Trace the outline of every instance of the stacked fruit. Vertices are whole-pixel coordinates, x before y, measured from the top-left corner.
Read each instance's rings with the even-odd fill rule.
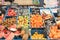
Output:
[[[50,27],[50,31],[49,36],[51,38],[55,38],[56,39],[60,38],[60,30],[58,26],[57,25],[53,25],[55,26]]]
[[[15,24],[16,24],[16,17],[11,17],[13,18],[8,18],[4,21],[3,25],[6,26],[4,25],[9,26]]]
[[[28,16],[19,16],[18,19],[18,24],[19,26],[17,27],[28,27],[29,26],[28,23],[29,19],[28,21]]]
[[[30,37],[33,39],[44,39],[47,40],[44,38],[44,34],[40,34],[37,32],[36,32]]]
[[[42,27],[43,23],[43,19],[42,19],[41,15],[37,14],[33,14],[32,16],[31,14],[30,23],[32,28],[37,28]]]
[[[13,10],[15,9],[9,9],[8,12],[8,16],[16,16],[17,15],[15,11]]]

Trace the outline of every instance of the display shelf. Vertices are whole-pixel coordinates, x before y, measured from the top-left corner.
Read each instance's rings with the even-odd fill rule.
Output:
[[[32,28],[31,25],[28,26],[31,28],[31,35],[28,40],[43,40],[43,39],[32,39],[30,38],[35,32],[38,32],[39,34],[44,34],[46,39],[50,40],[51,38],[49,38],[49,36],[48,36],[48,31],[50,30],[47,27],[49,27],[49,25],[46,25],[46,24],[42,27],[41,28],[34,28],[34,27]],[[17,20],[16,21],[18,21],[18,16],[23,16],[23,15],[20,15],[18,14],[19,13],[18,10],[24,9],[22,11],[23,12],[25,8],[23,7],[21,9],[17,9],[17,16],[7,16],[8,9],[11,8],[9,7],[10,5],[8,6],[8,4],[5,9],[6,9],[6,13],[4,18],[5,18],[4,20],[8,18],[11,18],[11,17],[16,17]],[[44,8],[44,7],[36,7],[37,8],[39,9],[39,12],[42,12],[40,10],[42,10],[42,9],[48,9],[51,13],[52,16],[54,16],[52,11],[51,11],[51,9],[54,9],[58,7],[50,8],[50,7]],[[33,7],[31,8],[31,7],[26,5],[25,6],[29,7],[25,9],[27,9],[31,11],[28,12],[29,15],[28,16],[29,18],[28,19],[30,23],[30,15],[32,12],[31,10],[32,10],[32,8],[35,8],[35,7]],[[14,37],[14,39],[13,40],[22,40],[22,37]],[[20,8],[20,6],[23,6],[23,5],[17,6],[18,8]],[[4,40],[4,38],[2,38],[0,40]],[[54,40],[58,40],[58,39],[54,39]],[[56,17],[53,17],[56,18]],[[50,19],[47,19],[50,20]],[[31,10],[30,9],[31,8]],[[42,14],[40,13],[40,14]],[[48,26],[46,27],[46,26]],[[37,9],[36,9],[37,10]],[[27,13],[27,12],[26,12]],[[53,19],[52,19],[53,20]],[[44,21],[45,22],[45,21]],[[49,21],[48,21],[49,22]],[[53,40],[53,39],[52,40]]]

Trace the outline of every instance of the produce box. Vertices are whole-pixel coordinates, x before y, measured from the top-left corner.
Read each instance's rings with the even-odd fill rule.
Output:
[[[40,28],[36,29],[37,28],[32,28],[31,31],[31,39],[34,40],[47,40],[46,37],[47,39],[47,34],[44,28]]]
[[[34,8],[30,8],[30,24],[31,28],[43,28],[44,24],[44,22],[40,13],[40,8],[36,8],[38,7]]]
[[[59,28],[60,25],[56,23],[54,25],[50,26],[50,28],[48,34],[48,40],[60,40],[60,34],[59,36],[60,32],[60,26]]]

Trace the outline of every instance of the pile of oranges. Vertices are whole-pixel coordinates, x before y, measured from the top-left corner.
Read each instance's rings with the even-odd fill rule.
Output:
[[[44,40],[42,39],[46,40],[47,39],[43,37],[46,36],[44,34],[40,34],[37,32],[36,32],[30,37],[33,39],[39,39]]]
[[[32,28],[38,28],[42,27],[43,23],[43,20],[41,15],[39,14],[32,14],[30,19],[30,23]]]
[[[60,38],[60,28],[59,30],[57,25],[53,25],[55,26],[50,27],[50,31],[49,36],[51,38],[55,38],[56,39]]]

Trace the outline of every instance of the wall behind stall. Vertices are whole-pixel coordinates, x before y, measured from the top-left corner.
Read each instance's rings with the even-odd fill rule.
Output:
[[[33,4],[32,1],[33,0],[15,0],[14,3],[18,3],[18,5],[29,5]],[[4,5],[9,5],[11,3],[8,2],[4,2],[3,6]]]
[[[32,0],[15,0],[14,2],[19,4],[20,5],[31,5],[32,4]]]
[[[46,7],[51,7],[58,6],[58,1],[56,0],[44,0],[44,2],[46,5]]]

